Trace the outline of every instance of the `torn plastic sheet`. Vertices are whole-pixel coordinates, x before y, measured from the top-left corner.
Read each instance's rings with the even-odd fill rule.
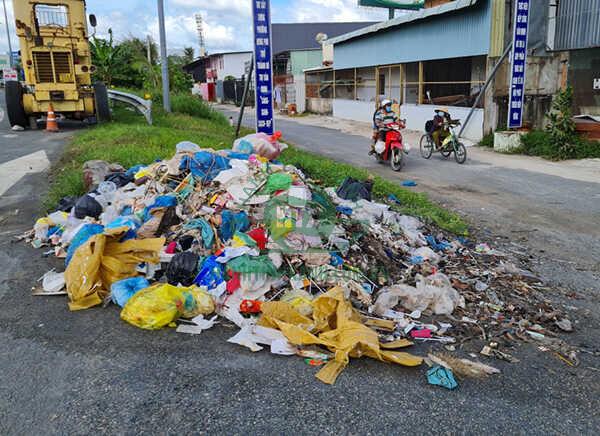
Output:
[[[283,334],[278,330],[257,325],[246,325],[233,337],[229,338],[227,342],[233,343],[244,346],[255,352],[264,349],[259,344],[271,346],[271,352],[275,354],[288,355],[293,355],[297,353],[297,348],[291,345]]]
[[[176,332],[180,333],[195,334],[199,334],[203,331],[212,328],[216,322],[218,315],[216,315],[209,319],[204,319],[204,315],[198,315],[189,321],[189,323],[183,323],[178,325]]]

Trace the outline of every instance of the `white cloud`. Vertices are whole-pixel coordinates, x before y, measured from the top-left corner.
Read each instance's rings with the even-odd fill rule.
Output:
[[[379,21],[387,19],[388,11],[384,9],[357,7],[357,0],[304,0],[300,3],[296,4],[290,17],[292,21],[299,22],[339,21]]]

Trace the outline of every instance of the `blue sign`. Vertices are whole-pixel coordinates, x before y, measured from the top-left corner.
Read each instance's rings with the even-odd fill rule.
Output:
[[[272,135],[274,130],[273,119],[273,76],[272,72],[271,31],[270,0],[252,0],[254,37],[254,52],[256,119],[256,131]]]
[[[511,76],[508,117],[508,128],[522,128],[523,108],[525,93],[526,71],[527,51],[528,29],[530,4],[530,0],[517,0],[515,10]]]

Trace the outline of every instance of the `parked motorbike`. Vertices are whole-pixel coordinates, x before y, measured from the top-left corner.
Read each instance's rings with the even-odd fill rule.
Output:
[[[409,147],[403,143],[403,138],[400,130],[405,128],[406,120],[400,120],[399,122],[389,125],[390,129],[386,132],[385,141],[378,140],[375,145],[375,156],[379,164],[389,161],[391,168],[395,171],[400,171],[404,162],[403,154],[408,154]]]
[[[459,126],[461,122],[457,121],[455,122],[445,123],[445,127],[449,130],[449,135],[443,140],[441,145],[438,147],[430,133],[427,133],[423,135],[420,141],[420,151],[423,158],[429,159],[434,151],[439,152],[443,156],[447,158],[454,152],[456,163],[463,164],[467,158],[467,153],[466,148],[463,143],[459,141],[458,137],[454,130],[454,126]]]

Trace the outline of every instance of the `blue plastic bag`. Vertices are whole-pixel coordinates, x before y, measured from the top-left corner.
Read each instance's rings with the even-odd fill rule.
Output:
[[[215,177],[222,171],[226,169],[230,169],[229,159],[225,157],[208,152],[204,151],[193,154],[193,157],[189,156],[184,156],[180,163],[179,170],[189,170],[193,176],[211,181]]]
[[[425,238],[429,245],[433,250],[440,251],[444,251],[452,246],[451,245],[451,244],[447,242],[443,241],[437,242],[436,238],[432,235],[429,235],[425,237]]]
[[[150,286],[150,284],[146,278],[141,276],[137,276],[121,280],[116,282],[111,285],[111,298],[114,303],[122,307],[123,307],[128,300],[137,292]]]
[[[134,216],[120,216],[114,220],[106,225],[106,229],[114,229],[123,227],[127,227],[128,231],[124,234],[120,241],[121,242],[131,239],[135,239],[137,235],[136,231],[141,227],[141,222]]]
[[[438,365],[433,367],[427,371],[427,378],[429,383],[433,385],[438,385],[450,390],[454,389],[459,386],[455,379],[451,370],[442,366]]]
[[[213,289],[223,282],[225,281],[225,273],[223,264],[216,262],[217,256],[212,255],[203,260],[200,271],[194,280],[195,285],[205,286],[209,289]]]
[[[104,229],[104,226],[97,224],[85,224],[77,233],[72,240],[67,251],[67,255],[65,261],[65,265],[68,266],[74,254],[77,249],[88,241],[94,235],[103,233]]]
[[[225,242],[230,240],[236,232],[245,232],[249,227],[249,222],[247,214],[243,211],[239,212],[235,214],[228,210],[224,210],[221,216],[222,222],[219,231],[220,236],[222,241]]]
[[[183,228],[186,230],[195,229],[200,229],[202,237],[204,248],[208,249],[211,248],[214,243],[214,239],[215,237],[214,232],[211,226],[207,221],[202,218],[196,218],[184,224]]]
[[[154,202],[150,205],[145,208],[144,209],[141,217],[144,222],[148,221],[152,216],[150,212],[154,209],[159,208],[164,208],[173,207],[177,205],[177,198],[172,195],[164,195],[156,197]]]

